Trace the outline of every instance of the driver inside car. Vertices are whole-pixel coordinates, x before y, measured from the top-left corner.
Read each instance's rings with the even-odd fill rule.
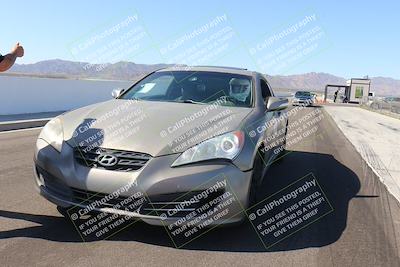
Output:
[[[230,88],[229,95],[231,97],[241,102],[246,102],[247,99],[250,93],[251,85],[248,79],[246,79],[232,78],[229,83]]]

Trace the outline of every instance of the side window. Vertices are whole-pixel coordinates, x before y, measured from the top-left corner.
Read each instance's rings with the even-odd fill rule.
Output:
[[[261,79],[260,81],[261,87],[262,96],[264,100],[268,97],[272,96],[270,89],[268,85],[265,80]]]

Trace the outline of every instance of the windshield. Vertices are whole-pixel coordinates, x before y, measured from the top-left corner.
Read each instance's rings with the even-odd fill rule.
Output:
[[[296,91],[295,97],[311,97],[311,93],[306,91],[298,91],[297,93]]]
[[[250,76],[227,73],[196,71],[165,71],[161,72],[156,72],[150,75],[130,88],[126,93],[122,95],[121,99],[134,99],[152,101],[161,101],[200,104],[211,104],[217,101],[220,104],[226,106],[249,107],[252,105],[252,80]]]

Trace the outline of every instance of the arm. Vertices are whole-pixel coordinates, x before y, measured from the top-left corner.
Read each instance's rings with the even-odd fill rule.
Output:
[[[9,69],[14,63],[17,57],[16,56],[16,55],[10,53],[10,54],[5,55],[3,60],[0,63],[0,72],[3,72]]]
[[[22,46],[21,47],[19,43],[17,43],[9,54],[5,55],[2,61],[0,61],[0,72],[6,71],[7,70],[12,67],[15,62],[17,57],[22,57],[24,54],[24,50]]]

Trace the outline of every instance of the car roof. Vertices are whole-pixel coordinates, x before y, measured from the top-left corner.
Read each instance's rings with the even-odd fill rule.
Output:
[[[164,68],[157,71],[157,72],[178,71],[203,71],[214,72],[229,73],[242,75],[253,76],[257,74],[257,72],[247,70],[247,69],[219,66],[174,66],[172,67]]]

